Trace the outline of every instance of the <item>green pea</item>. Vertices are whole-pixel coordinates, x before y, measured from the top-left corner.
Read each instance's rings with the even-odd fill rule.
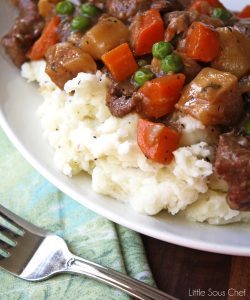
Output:
[[[168,42],[160,41],[162,42],[155,43],[152,48],[152,53],[154,57],[158,59],[162,59],[169,55],[173,52],[174,48],[172,44]]]
[[[73,18],[71,22],[71,28],[76,31],[82,31],[87,29],[91,24],[90,18],[89,18],[85,16],[77,16]]]
[[[134,80],[137,85],[139,86],[143,86],[145,82],[150,80],[154,78],[155,77],[154,73],[150,70],[145,68],[143,68],[139,69],[136,73],[135,71],[134,77]]]
[[[82,5],[80,9],[81,13],[87,16],[91,17],[95,17],[100,14],[101,10],[94,5],[92,4],[86,3]]]
[[[161,62],[161,67],[164,73],[169,73],[171,72],[176,73],[182,70],[183,66],[183,64],[182,60],[180,56],[174,53],[165,57]]]
[[[249,120],[245,122],[244,125],[244,132],[248,135],[250,135],[250,120]]]
[[[224,21],[226,21],[231,18],[232,15],[231,14],[229,11],[223,8],[215,8],[212,13],[212,17],[220,19]]]
[[[73,3],[69,1],[62,1],[58,3],[57,4],[55,8],[56,10],[57,15],[58,14],[65,15],[69,15],[73,13],[75,9],[75,7]]]

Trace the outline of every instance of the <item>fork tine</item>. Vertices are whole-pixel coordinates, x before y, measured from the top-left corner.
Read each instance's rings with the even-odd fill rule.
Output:
[[[1,260],[8,258],[10,255],[10,253],[2,248],[1,246],[0,249],[0,262],[1,264]]]
[[[4,234],[7,238],[11,239],[15,239],[18,236],[23,235],[24,231],[18,228],[18,232],[16,229],[15,231],[3,224],[2,225],[0,220],[0,232]]]
[[[14,246],[16,245],[16,240],[19,235],[10,230],[6,227],[2,225],[0,225],[0,240],[1,240],[8,243],[9,245]]]
[[[14,226],[21,227],[21,229],[33,232],[36,234],[43,236],[47,235],[47,233],[46,231],[23,219],[17,215],[10,211],[6,208],[4,206],[0,205],[0,215],[9,222],[13,224]]]
[[[13,247],[11,246],[5,241],[1,239],[0,240],[0,249],[1,249],[7,252],[10,252],[10,249]]]

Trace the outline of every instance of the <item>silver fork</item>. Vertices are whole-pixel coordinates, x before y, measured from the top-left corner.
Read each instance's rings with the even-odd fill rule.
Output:
[[[72,273],[81,275],[85,275],[106,283],[119,289],[138,299],[145,300],[153,299],[160,300],[176,300],[178,299],[139,281],[131,278],[119,272],[73,255],[69,250],[64,240],[60,237],[44,230],[28,222],[0,205],[0,216],[8,222],[3,222],[0,226],[0,231],[2,235],[0,242],[0,266],[14,275],[20,278],[30,281],[38,281],[46,279],[59,273]]]

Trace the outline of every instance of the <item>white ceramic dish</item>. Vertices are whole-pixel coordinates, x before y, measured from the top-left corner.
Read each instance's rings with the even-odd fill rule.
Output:
[[[0,55],[0,124],[12,142],[23,155],[41,174],[65,193],[83,205],[117,223],[121,224],[134,230],[161,240],[187,247],[218,253],[238,255],[246,256],[250,256],[250,225],[244,224],[238,224],[223,226],[213,226],[205,224],[192,223],[178,216],[172,217],[163,212],[156,216],[147,216],[138,214],[134,211],[128,205],[112,199],[95,194],[91,189],[89,177],[85,175],[77,176],[72,179],[68,178],[57,171],[53,165],[52,156],[52,150],[43,139],[39,120],[36,115],[36,110],[42,100],[38,93],[35,85],[29,84],[20,76],[19,70],[15,68],[5,55],[1,48]],[[13,7],[6,1],[0,1],[0,36],[7,31],[13,22]],[[228,5],[234,10],[238,10],[250,1],[237,1],[241,3],[236,5],[235,0],[230,1],[228,0],[224,3]]]

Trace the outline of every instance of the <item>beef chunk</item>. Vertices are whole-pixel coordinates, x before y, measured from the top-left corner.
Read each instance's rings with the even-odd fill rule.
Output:
[[[195,20],[196,14],[193,16],[194,13],[192,13],[188,11],[174,11],[165,15],[165,22],[167,25],[167,31],[166,38],[169,42],[170,41],[177,35],[182,34],[186,31],[187,31],[193,20]]]
[[[60,42],[67,42],[72,32],[72,31],[70,23],[70,18],[65,18],[63,21],[62,19],[58,27],[57,31],[58,37]]]
[[[250,93],[250,75],[249,75],[242,77],[239,81],[239,85],[240,91],[242,94],[245,93]]]
[[[192,0],[179,0],[179,1],[181,4],[185,9],[190,7],[190,6],[192,2]]]
[[[200,64],[195,60],[191,58],[188,57],[185,53],[181,52],[179,52],[178,55],[180,55],[182,59],[183,64],[183,68],[182,73],[184,73],[186,77],[186,81],[184,82],[188,83],[192,81],[198,74],[200,72],[202,68]]]
[[[136,104],[132,96],[136,89],[136,88],[133,84],[128,81],[124,81],[119,83],[112,81],[106,101],[106,103],[112,115],[118,117],[122,117],[135,110]]]
[[[190,11],[186,10],[184,11],[173,11],[165,15],[164,20],[167,26],[167,31],[166,38],[169,42],[170,41],[177,35],[184,34],[188,29],[192,22],[196,21],[200,21],[204,23],[212,26],[216,28],[219,27],[224,26],[224,24],[221,20],[217,18],[213,18],[209,16],[201,14],[195,11]]]
[[[234,28],[239,31],[243,34],[249,38],[250,38],[250,19],[242,19],[234,25]]]
[[[181,10],[183,7],[178,0],[107,0],[107,12],[112,15],[124,21],[131,21],[134,16],[139,12],[142,12],[148,9],[153,8],[158,10],[163,13],[168,12],[175,10]]]
[[[99,9],[104,10],[106,5],[107,0],[88,0],[89,3],[93,4],[99,8]]]
[[[70,23],[70,18],[64,18],[60,23],[57,30],[58,37],[60,42],[69,42],[76,46],[78,46],[81,44],[82,36],[82,32],[74,31],[72,31]]]
[[[227,133],[220,136],[219,143],[216,156],[215,165],[215,169],[218,174],[228,183],[229,189],[228,193],[227,198],[228,203],[232,209],[245,210],[250,210],[250,138],[246,137],[238,136],[232,133]]]
[[[168,12],[181,10],[184,8],[178,0],[153,0],[150,7],[158,10],[163,13]]]
[[[131,17],[135,16],[138,11],[144,11],[150,7],[151,0],[107,0],[107,12],[112,15],[124,21],[131,19]]]
[[[6,52],[10,57],[16,66],[19,67],[27,60],[26,55],[28,50],[34,42],[40,35],[44,25],[43,18],[39,15],[37,7],[37,0],[17,0],[16,3],[20,11],[19,16],[16,21],[10,32],[5,35],[2,39],[2,44]]]

